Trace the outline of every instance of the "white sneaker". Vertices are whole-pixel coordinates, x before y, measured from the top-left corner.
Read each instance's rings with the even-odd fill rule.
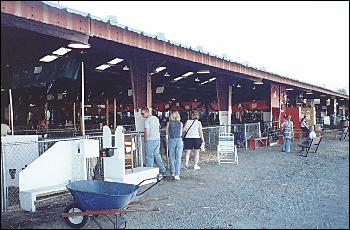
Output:
[[[194,170],[199,170],[201,168],[197,165],[194,165]]]
[[[176,180],[180,180],[180,177],[179,176],[175,176],[174,179]]]

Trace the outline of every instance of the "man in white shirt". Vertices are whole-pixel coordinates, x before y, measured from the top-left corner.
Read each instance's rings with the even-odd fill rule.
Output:
[[[160,173],[164,174],[166,173],[166,169],[163,164],[160,154],[160,134],[159,130],[160,126],[159,119],[155,116],[151,115],[149,110],[148,108],[144,108],[141,112],[142,115],[145,119],[145,124],[144,135],[146,155],[146,167],[153,167],[153,164],[155,160],[159,168]]]
[[[310,129],[309,135],[309,139],[312,139],[316,137],[316,133],[314,131],[314,126],[310,126],[309,131]]]

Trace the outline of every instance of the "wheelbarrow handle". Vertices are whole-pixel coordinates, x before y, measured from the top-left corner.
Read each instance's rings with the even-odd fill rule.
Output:
[[[140,196],[144,193],[150,189],[155,185],[165,178],[166,178],[166,176],[162,176],[160,179],[160,174],[158,174],[157,177],[146,179],[140,182],[138,185],[139,186],[144,182],[148,180],[152,180],[155,179],[157,180],[156,183],[155,183],[145,190],[139,194],[135,195],[138,196]]]
[[[152,180],[156,179],[157,180],[156,184],[157,183],[166,177],[167,176],[162,176],[162,178],[160,178],[160,174],[159,173],[156,177],[145,179],[141,181],[138,185],[139,186],[144,182],[148,180]]]
[[[170,198],[170,196],[165,196],[167,197],[157,197],[145,199],[146,200],[134,201],[130,202],[128,205],[140,204],[141,205],[148,203],[148,202],[157,201],[169,200]]]
[[[160,211],[160,208],[145,209],[141,208],[139,209],[116,209],[98,210],[88,210],[81,212],[63,213],[61,213],[61,216],[63,217],[67,217],[84,216],[91,216],[103,214],[115,214],[133,212],[147,212],[156,211]]]

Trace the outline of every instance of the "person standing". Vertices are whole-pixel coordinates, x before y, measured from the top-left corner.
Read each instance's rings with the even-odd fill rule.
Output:
[[[191,117],[192,115],[192,120],[187,120],[187,121],[184,127],[184,145],[185,153],[186,167],[189,167],[189,160],[190,154],[192,149],[194,149],[195,154],[194,165],[194,169],[199,171],[200,167],[198,166],[199,158],[199,153],[201,148],[202,142],[204,145],[204,138],[203,134],[202,125],[200,121],[199,120],[199,112],[197,111],[193,111]]]
[[[306,114],[302,119],[300,123],[300,126],[302,130],[305,135],[305,137],[307,137],[309,133],[310,130],[309,130],[306,119]]]
[[[168,140],[169,159],[170,169],[172,176],[174,176],[175,180],[180,180],[179,174],[180,175],[181,160],[183,148],[183,142],[181,137],[182,135],[183,124],[180,122],[181,118],[179,112],[175,111],[174,111],[170,113],[169,121],[166,126],[166,136]]]
[[[159,167],[160,173],[165,174],[166,170],[163,164],[160,154],[160,130],[159,132],[160,125],[159,120],[157,117],[150,114],[150,110],[148,108],[144,108],[143,110],[142,108],[141,115],[145,118],[144,139],[145,143],[146,159],[146,167],[153,167],[154,160]]]
[[[292,140],[293,134],[293,122],[291,120],[291,115],[288,115],[286,120],[284,121],[283,126],[283,130],[282,128],[283,134],[283,139],[282,152],[290,152],[291,138]]]

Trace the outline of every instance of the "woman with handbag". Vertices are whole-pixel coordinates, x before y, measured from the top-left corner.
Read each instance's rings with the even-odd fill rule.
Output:
[[[194,149],[195,154],[194,163],[194,169],[199,171],[200,167],[198,166],[199,158],[199,154],[202,144],[204,147],[204,139],[201,122],[199,120],[200,116],[198,111],[193,111],[191,117],[192,115],[192,119],[188,120],[187,121],[184,127],[184,135],[183,137],[185,153],[185,162],[186,167],[189,167],[189,159],[191,151],[192,150]]]

